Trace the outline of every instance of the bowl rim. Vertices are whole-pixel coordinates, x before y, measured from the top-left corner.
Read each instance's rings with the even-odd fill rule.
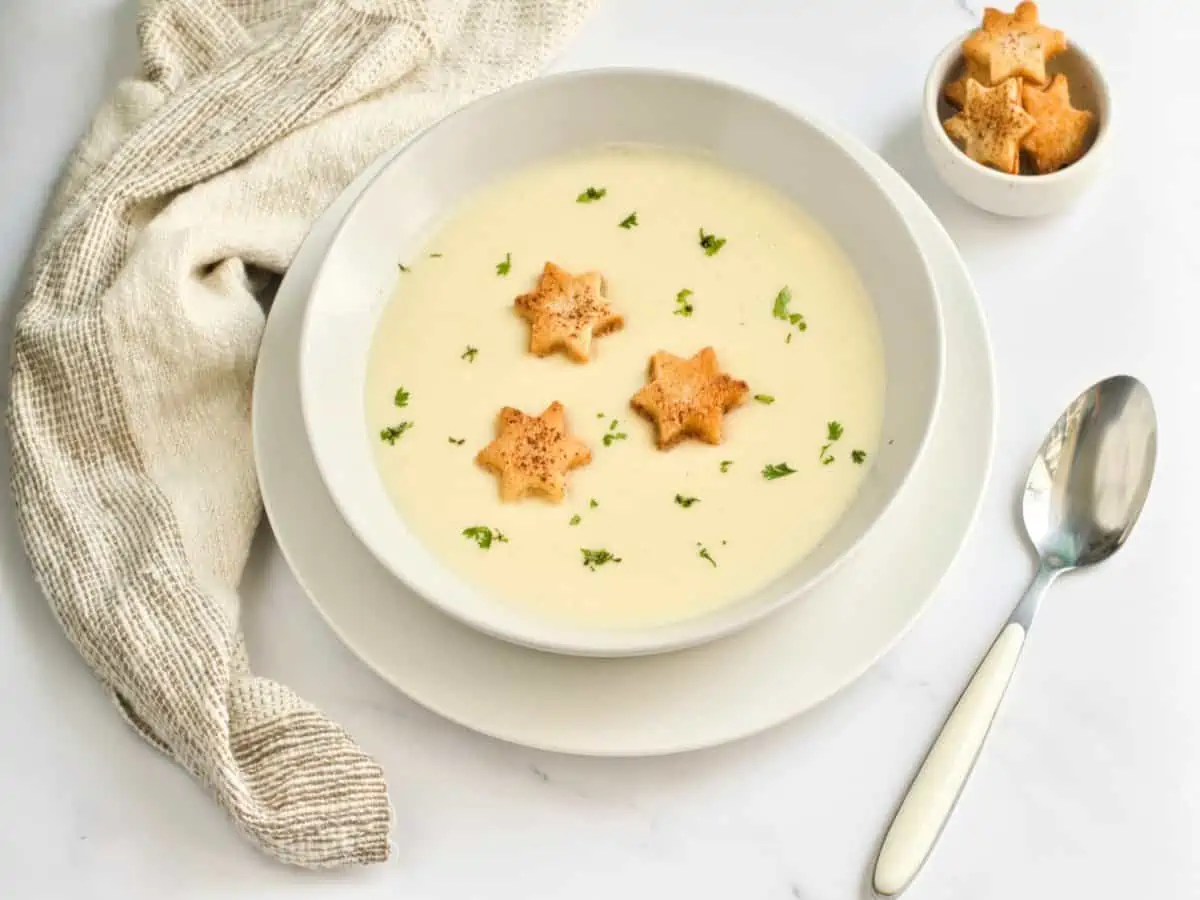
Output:
[[[970,170],[1003,185],[1044,185],[1049,186],[1085,176],[1101,157],[1100,151],[1106,148],[1111,130],[1112,111],[1111,94],[1101,68],[1093,57],[1078,42],[1070,41],[1067,52],[1075,52],[1086,64],[1095,87],[1099,109],[1093,111],[1097,118],[1097,131],[1094,140],[1079,160],[1055,172],[1043,174],[1009,174],[984,165],[971,158],[947,136],[938,112],[938,105],[949,72],[963,56],[962,43],[977,29],[969,29],[949,42],[936,56],[927,74],[923,92],[922,115],[932,127],[938,145],[965,163]]]
[[[945,326],[940,294],[928,259],[910,224],[886,186],[860,164],[847,147],[860,141],[841,129],[741,86],[705,75],[662,68],[634,66],[605,66],[559,72],[536,77],[471,101],[426,126],[381,155],[387,157],[347,209],[330,236],[329,247],[313,278],[309,296],[316,296],[328,274],[331,254],[373,188],[407,151],[449,119],[553,84],[626,76],[676,81],[722,90],[748,101],[764,104],[783,115],[801,121],[826,140],[875,186],[910,240],[931,301],[935,348],[932,399],[911,459],[894,482],[878,511],[848,544],[822,568],[763,603],[747,604],[756,592],[737,597],[704,615],[655,625],[620,630],[578,626],[546,620],[547,629],[575,636],[574,640],[522,633],[462,608],[426,591],[392,555],[381,552],[376,539],[362,529],[357,517],[347,509],[329,469],[330,462],[320,450],[309,382],[305,375],[311,333],[316,329],[316,304],[307,304],[300,332],[297,373],[303,421],[315,462],[336,509],[357,538],[397,580],[440,612],[484,634],[524,647],[564,655],[605,658],[645,655],[682,650],[716,640],[758,623],[816,586],[848,560],[888,514],[899,496],[908,488],[912,475],[924,456],[941,409],[945,378]],[[492,593],[478,584],[475,588],[485,595]],[[734,616],[733,610],[745,606],[743,613]]]

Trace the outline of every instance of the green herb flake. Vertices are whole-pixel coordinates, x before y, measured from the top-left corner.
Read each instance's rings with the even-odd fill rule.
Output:
[[[628,435],[616,429],[620,426],[618,420],[612,419],[608,427],[608,432],[602,437],[602,442],[606,447],[612,445],[615,441],[627,439]]]
[[[602,412],[598,412],[596,415],[596,418],[601,419],[605,418],[606,414]]]
[[[493,542],[507,543],[508,539],[504,534],[497,529],[492,529],[485,526],[474,526],[466,528],[462,532],[463,536],[475,541],[481,549],[488,550]]]
[[[867,456],[866,452],[860,449],[854,449],[851,454],[852,463],[859,465],[864,464]]]
[[[786,344],[790,344],[792,339],[792,333],[789,331],[786,336],[785,341]]]
[[[785,285],[777,294],[774,301],[772,314],[775,319],[787,320],[788,316],[788,307],[792,299],[792,295],[789,287]]]
[[[460,356],[460,358],[472,364],[479,352],[478,348],[468,345],[467,345],[464,351]]]
[[[448,443],[458,446],[462,446],[465,442],[465,438],[460,438],[448,437]]]
[[[713,256],[717,254],[727,242],[726,238],[714,236],[714,234],[706,233],[703,228],[699,228],[699,245],[704,251],[707,256]]]
[[[429,258],[433,259],[442,258],[443,254],[439,252],[436,252],[428,254]]]
[[[720,473],[727,473],[730,467],[734,462],[731,460],[724,460],[720,462]]]
[[[699,498],[685,496],[677,493],[674,498],[674,502],[684,508],[689,508],[695,503],[700,502]]]
[[[569,521],[569,526],[575,526],[581,523],[581,515],[577,514],[573,515]]]
[[[398,268],[401,273],[407,273],[411,270],[407,266],[401,263],[398,263]]]
[[[599,504],[595,498],[591,498],[589,501],[589,508],[593,509],[598,508]]]
[[[591,549],[581,548],[581,552],[583,559],[583,565],[593,571],[595,571],[597,567],[611,562],[616,564],[622,562],[621,558],[615,556],[606,549]]]
[[[713,567],[717,567],[717,564],[715,560],[711,555],[706,547],[698,544],[698,556],[703,559],[709,562]]]
[[[691,317],[694,311],[694,305],[687,299],[695,293],[690,289],[685,288],[679,291],[676,296],[676,308],[673,314],[685,317]]]
[[[843,435],[844,429],[841,423],[837,421],[829,421],[827,424],[827,443],[823,444],[819,452],[819,458],[822,465],[829,465],[834,462],[834,457],[829,452],[834,442],[838,441]]]
[[[408,429],[412,427],[413,423],[409,421],[403,421],[396,425],[383,428],[380,433],[381,440],[390,446],[394,446],[396,442]]]
[[[499,276],[507,276],[511,270],[511,253],[506,253],[505,259],[496,265],[496,274]]]
[[[618,227],[628,230],[632,229],[638,225],[637,212],[632,212],[620,222]]]
[[[402,408],[407,407],[411,394],[401,386],[396,390],[394,397],[394,405],[398,408]]]
[[[753,399],[757,402],[765,405],[769,405],[775,403],[775,396],[764,394],[756,394]]]
[[[792,468],[785,462],[775,464],[769,464],[765,466],[762,471],[762,476],[767,480],[773,480],[794,474],[796,470]]]
[[[578,195],[576,199],[576,203],[591,203],[601,199],[607,194],[607,189],[602,187],[600,188],[589,186],[586,190]]]
[[[807,325],[802,314],[789,312],[789,306],[792,299],[792,295],[789,287],[785,285],[777,294],[773,302],[772,313],[774,318],[787,322],[792,325],[796,326],[797,330],[802,332],[807,330]],[[786,342],[790,342],[790,332]]]
[[[789,287],[785,285],[777,294],[773,302],[772,313],[773,317],[780,320],[796,326],[799,331],[807,331],[807,325],[802,314],[790,312],[789,307],[793,297]]]

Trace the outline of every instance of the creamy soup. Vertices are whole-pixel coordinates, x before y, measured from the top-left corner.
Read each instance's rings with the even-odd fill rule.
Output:
[[[620,628],[670,622],[702,614],[761,587],[807,554],[825,535],[853,500],[879,444],[884,394],[884,356],[873,306],[849,261],[830,236],[798,207],[761,183],[705,159],[655,148],[606,148],[537,165],[475,194],[441,223],[420,252],[400,261],[395,294],[381,315],[368,364],[366,416],[381,478],[402,517],[434,553],[461,575],[524,609],[571,624]],[[722,370],[750,385],[746,401],[725,415],[723,443],[715,446],[688,439],[666,451],[656,448],[653,425],[630,408],[630,399],[646,382],[648,359],[661,349],[686,358],[713,346]],[[497,413],[507,405],[536,416],[555,400],[565,407],[568,430],[591,447],[592,463],[569,472],[565,500],[501,501],[496,476],[477,465],[474,456],[495,437]],[[624,329],[594,339],[587,364],[529,354],[529,324],[514,313],[513,298],[532,289],[547,260],[575,273],[599,271]],[[508,540],[487,543],[486,533],[471,528],[498,530]]]

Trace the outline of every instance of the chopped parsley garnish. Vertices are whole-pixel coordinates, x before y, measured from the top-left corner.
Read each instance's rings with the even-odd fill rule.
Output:
[[[689,508],[695,503],[700,502],[699,498],[685,496],[677,493],[674,498],[674,502],[684,508]]]
[[[579,524],[582,520],[581,515],[576,514],[571,517],[568,525],[574,526]],[[593,509],[597,508],[599,504],[594,498],[589,500],[589,507]]]
[[[403,421],[396,425],[383,428],[380,433],[381,440],[390,446],[394,446],[396,442],[408,429],[412,427],[413,423],[409,421]]]
[[[628,230],[638,225],[637,212],[632,212],[619,223],[619,227]]]
[[[822,465],[828,465],[834,462],[834,457],[828,452],[834,442],[840,439],[844,430],[842,424],[836,421],[829,421],[827,424],[827,442],[820,448],[819,457]]]
[[[703,228],[699,228],[699,245],[704,251],[707,256],[713,256],[720,251],[726,243],[726,238],[714,236],[714,234],[706,233]]]
[[[791,301],[792,297],[789,287],[785,285],[777,294],[774,301],[772,314],[776,319],[786,320],[788,316],[788,307]]]
[[[506,253],[506,256],[504,260],[496,265],[496,274],[499,276],[507,276],[511,269],[511,253]]]
[[[464,351],[460,356],[460,358],[470,363],[473,363],[478,353],[478,348],[468,345],[467,345]]]
[[[394,396],[394,405],[398,408],[406,407],[410,398],[410,393],[401,386],[397,390]]]
[[[589,186],[586,190],[578,195],[576,199],[576,203],[589,203],[597,201],[603,198],[607,194],[607,189],[602,187],[600,188]]]
[[[867,456],[866,452],[860,449],[856,449],[852,451],[851,456],[852,462],[858,465],[862,465],[864,463]]]
[[[765,405],[769,405],[775,403],[775,397],[771,395],[761,394],[756,394],[753,399],[757,402]]]
[[[605,418],[606,414],[602,412],[598,412],[596,415],[596,418],[601,419]]]
[[[488,550],[494,541],[502,543],[508,542],[508,538],[501,533],[498,529],[494,529],[484,526],[472,526],[463,530],[462,534],[469,539],[474,540],[481,549]]]
[[[592,549],[581,548],[581,552],[583,557],[583,565],[593,571],[599,566],[610,562],[615,563],[621,563],[621,558],[615,556],[607,550],[603,549],[594,550]]]
[[[720,473],[728,473],[729,467],[733,464],[733,460],[724,460],[720,462]]]
[[[690,289],[685,288],[679,291],[676,296],[676,301],[677,307],[674,312],[675,315],[686,317],[690,317],[694,311],[694,306],[687,300],[694,292]]]
[[[613,419],[610,423],[608,431],[602,438],[603,446],[611,446],[615,441],[627,439],[628,434],[616,430],[619,424],[617,420]]]
[[[398,263],[398,268],[401,273],[406,273],[411,270],[405,265],[401,263]]]
[[[442,258],[443,254],[439,252],[429,253],[429,258]]]
[[[458,446],[462,446],[465,442],[465,438],[460,438],[448,437],[448,442]]]
[[[698,549],[698,556],[703,559],[709,562],[713,567],[717,567],[717,564],[715,560],[710,554],[707,548],[697,543]]]
[[[785,341],[786,344],[790,344],[792,339],[792,333],[788,332],[786,336]]]
[[[762,471],[763,477],[767,480],[773,480],[793,474],[796,470],[792,468],[785,462],[775,464],[769,464],[765,466]]]
[[[807,325],[802,314],[789,312],[789,305],[792,299],[792,295],[789,287],[785,285],[777,294],[774,300],[772,314],[777,319],[789,322],[802,332],[807,330]],[[790,332],[788,339],[790,343]]]

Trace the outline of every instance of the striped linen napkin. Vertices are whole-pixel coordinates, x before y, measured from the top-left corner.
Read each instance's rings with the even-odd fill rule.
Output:
[[[283,861],[311,868],[382,861],[388,857],[392,814],[382,770],[343,730],[285,687],[251,673],[239,628],[237,587],[261,510],[250,444],[251,383],[263,322],[261,287],[286,268],[313,219],[373,157],[471,99],[532,76],[581,23],[592,0],[148,0],[140,18],[141,74],[122,84],[100,113],[69,164],[40,244],[14,338],[9,424],[13,449],[12,478],[20,526],[35,574],[65,632],[141,736],[193,773],[258,847]]]

